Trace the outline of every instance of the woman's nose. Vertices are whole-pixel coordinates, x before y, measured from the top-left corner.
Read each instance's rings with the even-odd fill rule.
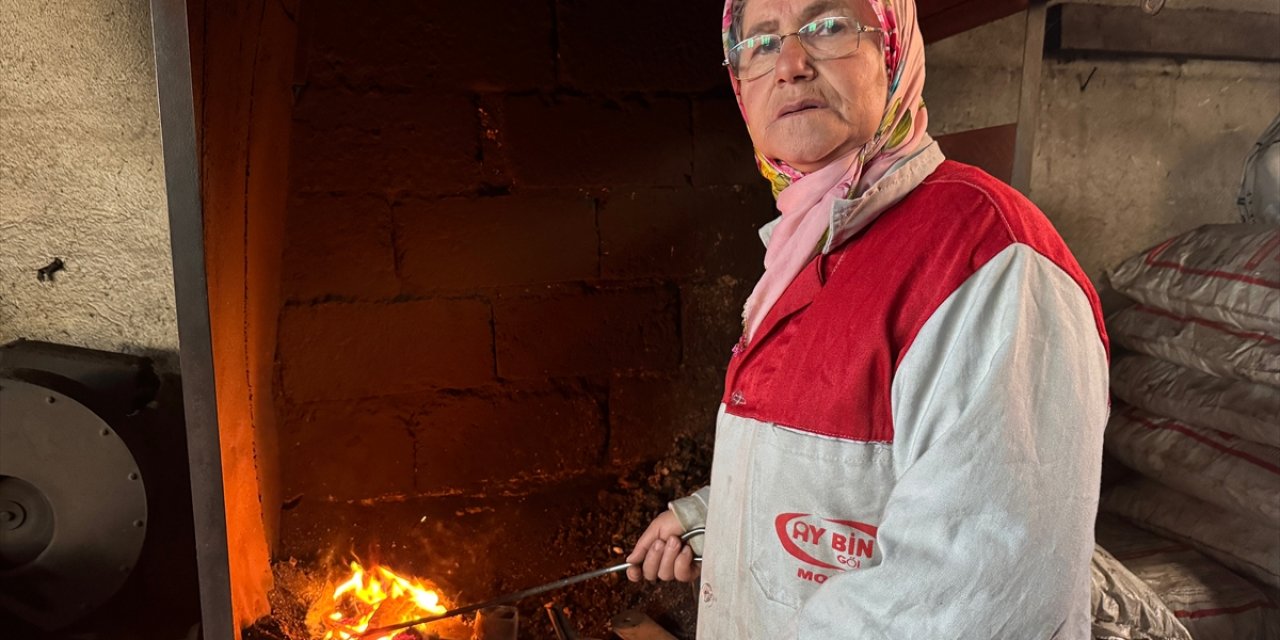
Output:
[[[798,37],[792,36],[783,40],[775,68],[775,77],[778,82],[792,82],[813,77],[815,70],[809,55],[801,43]]]

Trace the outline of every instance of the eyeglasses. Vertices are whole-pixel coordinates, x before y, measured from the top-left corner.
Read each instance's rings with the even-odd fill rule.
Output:
[[[731,48],[722,64],[730,69],[736,79],[740,81],[750,81],[766,75],[774,70],[785,39],[792,36],[797,36],[802,47],[814,60],[827,60],[846,57],[857,51],[863,33],[886,33],[883,29],[863,25],[852,18],[834,16],[819,19],[804,25],[795,32],[786,34],[760,34],[745,39]]]

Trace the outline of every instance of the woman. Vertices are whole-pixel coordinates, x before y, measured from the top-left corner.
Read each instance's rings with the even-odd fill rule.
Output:
[[[773,185],[781,217],[764,229],[766,271],[745,305],[743,337],[731,357],[717,428],[711,484],[655,519],[631,553],[631,578],[692,580],[701,573],[699,639],[845,638],[1087,638],[1092,527],[1097,503],[1102,432],[1107,416],[1107,343],[1094,290],[1044,215],[1019,194],[975,168],[946,161],[926,132],[923,47],[912,0],[729,0],[724,13],[726,59],[762,172]],[[682,547],[679,534],[705,524],[706,535]]]

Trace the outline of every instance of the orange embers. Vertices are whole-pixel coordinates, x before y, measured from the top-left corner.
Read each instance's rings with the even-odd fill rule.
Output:
[[[351,576],[336,587],[330,600],[314,603],[308,615],[309,626],[314,630],[318,625],[324,629],[323,640],[352,640],[365,631],[445,612],[444,601],[438,591],[424,581],[402,576],[384,567],[375,565],[366,570],[359,562],[353,560],[350,564]],[[370,640],[392,640],[395,634],[376,637],[370,636]]]

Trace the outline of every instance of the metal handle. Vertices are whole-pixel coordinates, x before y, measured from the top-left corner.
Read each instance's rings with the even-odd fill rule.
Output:
[[[680,539],[683,543],[687,544],[690,539],[705,534],[705,527],[695,527],[680,535]],[[694,553],[691,545],[690,549],[693,554],[693,562],[700,563],[702,562],[702,556],[695,551]]]

